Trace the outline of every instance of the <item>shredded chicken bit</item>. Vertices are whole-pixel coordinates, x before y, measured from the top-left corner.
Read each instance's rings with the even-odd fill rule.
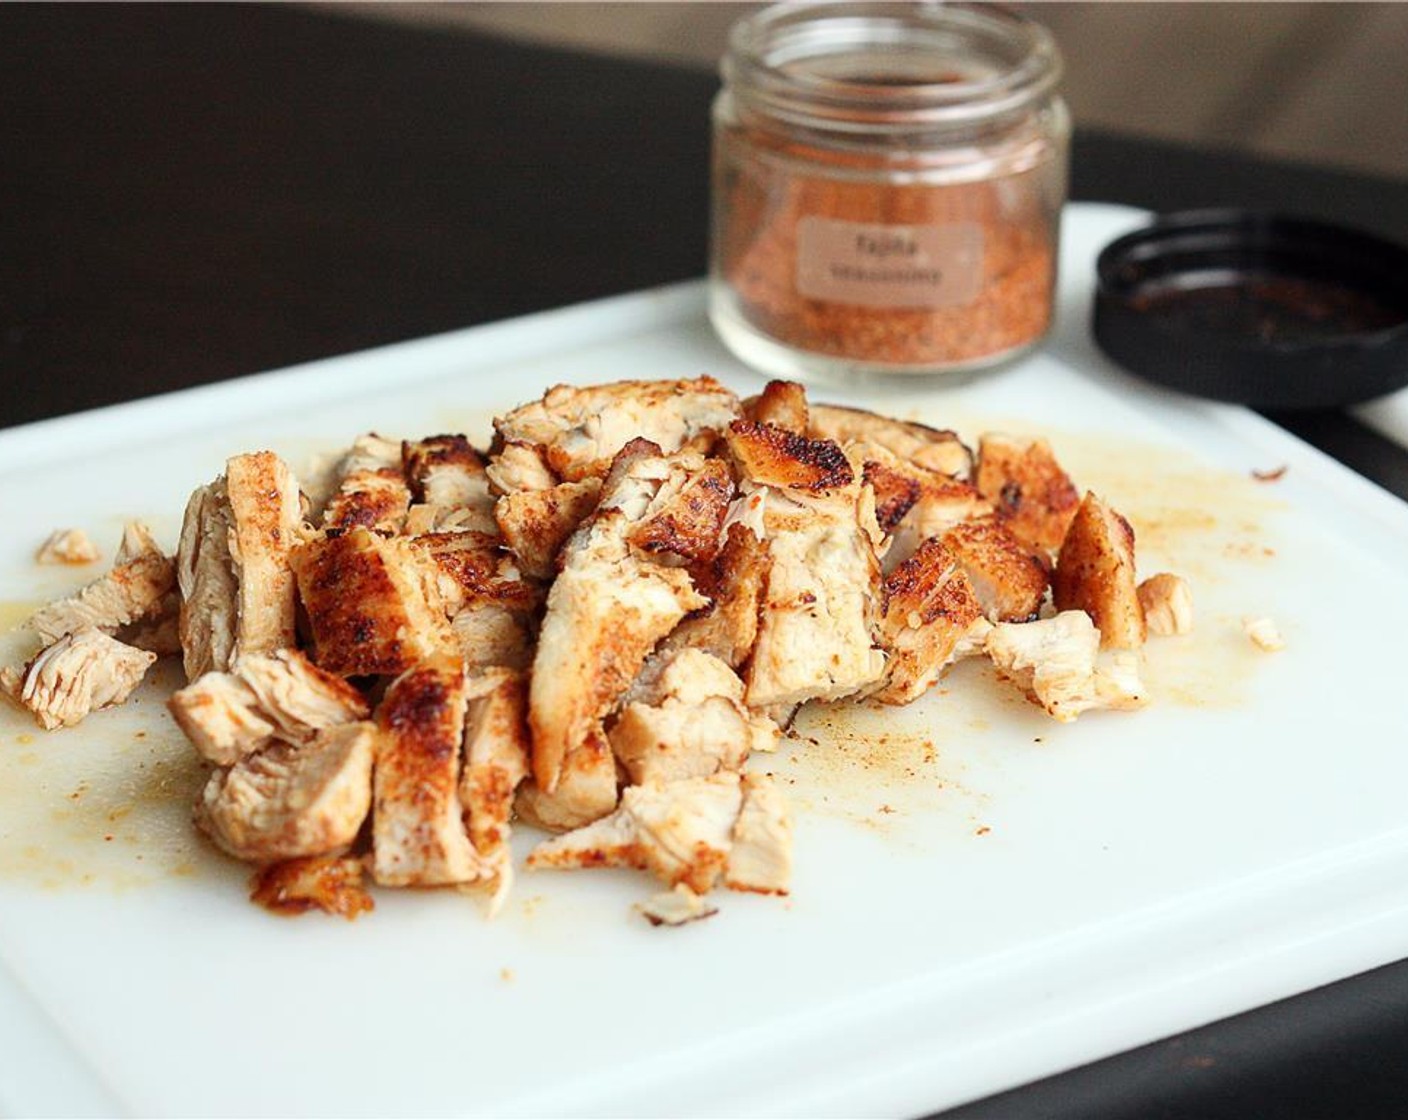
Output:
[[[1136,586],[1129,524],[1092,494],[1082,500],[1045,441],[984,435],[976,458],[954,433],[857,409],[810,403],[801,385],[775,381],[745,403],[708,376],[689,380],[560,387],[498,418],[486,453],[454,433],[406,441],[365,433],[307,491],[273,452],[237,456],[190,498],[174,561],[134,523],[111,572],[30,620],[45,648],[25,666],[0,672],[5,692],[50,727],[124,699],[158,652],[180,651],[189,683],[170,698],[171,714],[213,769],[195,811],[198,824],[227,853],[261,865],[254,897],[274,910],[356,913],[368,906],[360,871],[382,886],[456,886],[486,893],[491,914],[511,885],[510,831],[515,817],[557,833],[528,856],[529,868],[641,867],[674,889],[642,907],[650,921],[677,925],[715,912],[701,897],[714,887],[782,894],[790,888],[792,821],[780,788],[749,759],[771,749],[801,703],[865,696],[900,705],[923,695],[956,659],[982,654],[1055,719],[1145,703],[1136,652],[1146,633],[1182,632],[1192,615],[1187,585],[1166,573]]]

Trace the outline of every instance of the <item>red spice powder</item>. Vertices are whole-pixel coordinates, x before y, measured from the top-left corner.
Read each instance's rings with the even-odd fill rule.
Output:
[[[859,172],[860,160],[841,161],[829,152],[827,169],[805,163],[815,152],[792,144],[768,153],[753,135],[736,132],[718,137],[720,212],[716,217],[720,271],[737,296],[738,311],[757,331],[797,349],[847,360],[910,366],[947,366],[974,363],[1026,347],[1042,337],[1049,327],[1055,278],[1055,208],[1047,202],[1054,168],[1046,163],[1000,178],[939,186],[878,180]],[[835,299],[808,298],[799,292],[799,225],[806,218],[920,229],[963,227],[981,237],[972,298],[949,306],[867,306]]]

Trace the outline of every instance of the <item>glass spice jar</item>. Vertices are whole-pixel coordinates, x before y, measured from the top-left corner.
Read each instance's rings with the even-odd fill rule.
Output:
[[[1052,319],[1060,214],[1066,192],[1070,118],[1057,91],[1061,55],[1047,30],[1010,10],[979,4],[833,2],[772,5],[735,25],[722,66],[723,88],[715,102],[710,315],[722,339],[741,360],[773,376],[835,380],[875,373],[944,374],[992,366],[1032,349],[1046,333]]]

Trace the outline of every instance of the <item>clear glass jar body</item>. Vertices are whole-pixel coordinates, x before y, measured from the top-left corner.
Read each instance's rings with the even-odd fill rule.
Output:
[[[1023,18],[979,5],[829,4],[773,7],[736,26],[715,108],[710,314],[722,339],[744,361],[777,377],[848,380],[862,374],[949,373],[1000,364],[1038,344],[1052,321],[1061,209],[1066,196],[1069,117],[1055,89],[1061,62],[1047,33]]]

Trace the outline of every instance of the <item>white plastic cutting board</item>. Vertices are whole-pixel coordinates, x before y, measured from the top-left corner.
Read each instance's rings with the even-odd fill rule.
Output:
[[[656,886],[631,872],[523,873],[502,916],[486,923],[475,900],[451,893],[378,892],[376,912],[358,921],[273,918],[245,901],[245,871],[200,844],[186,820],[198,773],[160,705],[170,670],[126,708],[47,736],[7,708],[0,712],[0,1107],[14,1114],[262,1115],[915,1114],[967,1100],[1408,954],[1408,714],[1399,651],[1408,628],[1408,507],[1247,412],[1151,390],[1112,370],[1087,340],[1088,282],[1096,249],[1139,219],[1131,210],[1074,206],[1068,213],[1060,326],[1042,354],[961,387],[814,396],[865,403],[975,435],[989,426],[1047,432],[1079,482],[1099,489],[1135,523],[1143,573],[1172,568],[1191,579],[1199,608],[1196,634],[1148,646],[1152,708],[1056,725],[973,661],[910,710],[842,707],[803,716],[802,735],[771,760],[797,807],[796,878],[789,900],[723,894],[718,917],[680,929],[651,929],[630,908]],[[745,393],[762,384],[721,350],[704,321],[702,287],[689,285],[499,324],[0,433],[0,625],[87,576],[33,565],[33,548],[55,526],[85,526],[111,554],[124,517],[142,516],[171,544],[186,495],[236,451],[272,446],[297,466],[369,428],[397,437],[460,429],[483,438],[489,415],[560,382],[715,374]],[[1240,633],[1243,614],[1274,617],[1288,648],[1262,654]],[[1284,467],[1279,482],[1257,482],[1249,472]]]

